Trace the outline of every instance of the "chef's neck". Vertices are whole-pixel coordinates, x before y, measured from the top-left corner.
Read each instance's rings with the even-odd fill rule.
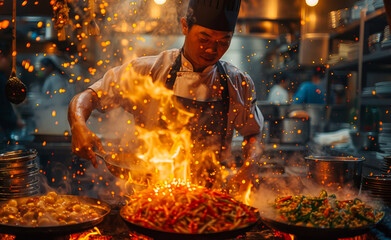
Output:
[[[193,68],[193,72],[202,72],[209,66],[201,66],[195,63],[195,61],[194,61],[188,56],[184,50],[183,48],[182,50],[181,50],[184,56],[191,64]]]

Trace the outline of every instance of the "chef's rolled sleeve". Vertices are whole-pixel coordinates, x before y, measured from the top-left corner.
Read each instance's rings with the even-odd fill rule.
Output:
[[[233,128],[237,130],[243,137],[262,133],[263,123],[264,121],[263,116],[256,103],[256,98],[255,89],[253,81],[249,75],[242,72],[235,67],[231,65],[231,69],[228,74],[230,77],[231,84],[229,84],[230,89],[231,103],[230,110],[229,123],[233,125]]]

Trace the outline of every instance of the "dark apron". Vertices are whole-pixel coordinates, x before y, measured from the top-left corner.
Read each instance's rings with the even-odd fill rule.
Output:
[[[220,167],[219,163],[221,160],[222,153],[226,148],[225,137],[226,139],[229,105],[229,98],[227,74],[219,61],[216,64],[221,77],[220,79],[223,89],[221,93],[222,99],[223,100],[207,102],[194,100],[176,96],[177,100],[189,111],[195,115],[189,120],[187,127],[191,132],[192,139],[194,146],[192,153],[194,157],[191,164],[194,165],[195,159],[200,167],[192,166],[192,182],[196,181],[199,184],[211,187],[216,181],[220,181],[219,177],[220,171],[216,168]],[[181,65],[181,52],[176,59],[169,73],[169,77],[164,85],[168,88],[172,90],[177,77],[177,73],[180,69]]]

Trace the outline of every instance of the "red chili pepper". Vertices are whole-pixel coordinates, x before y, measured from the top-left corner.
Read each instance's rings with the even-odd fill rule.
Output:
[[[241,212],[240,209],[241,208],[239,208],[236,213],[235,221],[236,220],[240,217]]]
[[[374,218],[375,217],[373,213],[373,212],[368,211],[367,214],[368,216],[369,214],[369,216]]]
[[[281,199],[278,201],[279,203],[282,202],[292,199],[292,196],[289,196],[285,197]]]
[[[208,205],[207,208],[209,213],[214,217],[218,218],[219,217],[217,213]]]
[[[327,218],[328,217],[330,212],[330,208],[326,208],[324,212],[324,216]]]

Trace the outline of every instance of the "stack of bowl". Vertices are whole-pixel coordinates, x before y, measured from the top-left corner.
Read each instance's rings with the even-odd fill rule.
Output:
[[[31,149],[27,150],[21,150],[6,152],[0,154],[0,200],[6,200],[15,198],[26,197],[35,195],[39,193],[39,164],[37,160],[37,154],[36,150]]]
[[[381,48],[381,39],[382,33],[381,32],[373,34],[368,37],[368,48],[370,52],[375,52],[380,50]]]
[[[391,176],[387,175],[374,175],[370,176],[367,176],[363,177],[362,187],[362,191],[366,193],[373,199],[383,201],[387,206],[391,206]]]
[[[382,168],[382,174],[389,175],[391,176],[391,155],[389,156],[385,156],[384,159],[384,164]]]

